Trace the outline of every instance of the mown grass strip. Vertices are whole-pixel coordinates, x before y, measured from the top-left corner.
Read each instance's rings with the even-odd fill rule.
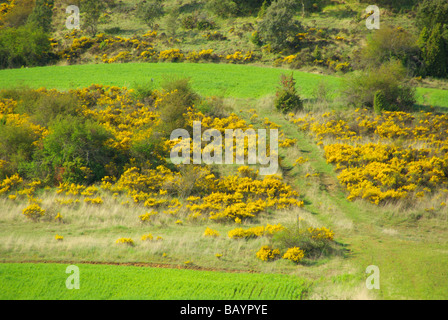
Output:
[[[344,85],[343,78],[335,76],[315,74],[285,69],[246,65],[193,63],[126,63],[124,64],[100,64],[61,66],[53,66],[29,68],[0,70],[0,88],[10,88],[18,86],[27,86],[33,88],[45,87],[63,90],[86,87],[92,84],[99,84],[132,87],[138,83],[148,83],[157,88],[165,78],[176,76],[191,78],[193,88],[202,95],[209,96],[213,95],[240,98],[259,98],[276,92],[281,73],[293,73],[301,95],[306,98],[311,98],[316,87],[321,81],[325,82],[331,96],[340,94],[336,91]],[[441,107],[448,107],[448,90],[443,90],[424,88],[417,88],[417,103]]]
[[[259,300],[293,300],[306,298],[312,283],[292,275],[266,274],[232,273],[190,270],[167,269],[127,266],[78,264],[80,276],[80,290],[70,290],[66,288],[66,280],[71,275],[66,273],[67,264],[39,264],[29,263],[19,264],[0,264],[0,280],[2,284],[0,299],[19,300],[73,300],[108,299],[117,300],[121,299],[132,300],[142,299],[161,300],[244,300],[248,299]]]

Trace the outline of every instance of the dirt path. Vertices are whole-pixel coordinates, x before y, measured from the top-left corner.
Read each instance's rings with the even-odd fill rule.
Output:
[[[5,264],[11,264],[15,263],[20,264],[24,264],[28,263],[33,264],[63,264],[72,265],[81,264],[100,265],[123,266],[155,268],[180,269],[190,270],[205,271],[217,272],[234,273],[261,273],[254,270],[242,270],[228,269],[212,268],[197,266],[191,266],[176,264],[157,263],[139,262],[114,262],[92,261],[74,261],[52,260],[45,261],[35,260],[24,260],[22,261],[0,261],[0,263]]]

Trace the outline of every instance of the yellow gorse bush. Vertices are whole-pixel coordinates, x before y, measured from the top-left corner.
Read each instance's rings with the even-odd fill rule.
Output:
[[[440,188],[446,188],[448,181],[448,159],[446,150],[448,150],[448,115],[425,112],[414,114],[403,112],[383,112],[378,115],[364,109],[359,109],[341,115],[334,111],[321,114],[314,114],[310,113],[300,118],[291,117],[291,121],[296,124],[302,130],[310,132],[317,142],[323,146],[327,162],[335,165],[335,169],[339,172],[338,178],[340,183],[346,187],[349,193],[348,199],[353,200],[357,198],[365,199],[377,205],[386,201],[396,201],[402,199],[420,198],[430,194]]]
[[[286,259],[292,261],[296,263],[300,262],[304,257],[305,255],[304,251],[298,247],[292,247],[294,248],[289,248],[283,256],[283,259]]]
[[[177,49],[167,49],[169,50],[161,51],[159,55],[159,59],[162,61],[180,61],[184,58],[184,54],[179,51],[181,50]]]
[[[334,238],[334,232],[331,230],[325,227],[317,228],[313,228],[311,227],[306,230],[311,234],[311,235],[313,239],[330,240],[332,241]]]
[[[219,235],[220,235],[218,231],[212,229],[207,227],[203,235],[206,237],[219,237]]]
[[[23,179],[18,175],[20,174],[15,174],[10,177],[6,177],[1,183],[0,181],[0,195],[14,190],[23,182]]]
[[[280,254],[280,250],[278,249],[274,249],[269,246],[262,246],[258,252],[257,250],[256,257],[259,259],[263,261],[268,261],[276,259]]]
[[[273,225],[267,224],[265,228],[265,226],[254,227],[246,229],[241,228],[237,228],[229,231],[228,233],[228,237],[232,239],[251,238],[261,237],[263,236],[276,234],[274,233],[284,230],[284,228],[281,224]]]
[[[58,198],[54,200],[56,201],[55,202],[60,205],[64,205],[69,206],[80,202],[79,199],[66,199]]]
[[[96,197],[98,198],[86,198],[85,197],[84,202],[97,205],[103,204],[103,199],[102,201],[101,197]]]
[[[134,240],[130,238],[120,238],[116,240],[116,243],[119,244],[125,244],[130,246],[134,246]]]
[[[145,236],[144,234],[141,238],[141,241],[152,241],[153,239],[153,235],[151,234],[146,234]]]
[[[34,203],[32,203],[24,209],[23,210],[23,215],[32,220],[37,220],[45,215],[46,210],[43,210],[38,204]]]

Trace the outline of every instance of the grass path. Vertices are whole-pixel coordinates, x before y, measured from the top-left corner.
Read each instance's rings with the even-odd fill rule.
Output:
[[[388,219],[379,208],[363,201],[351,202],[346,199],[346,194],[337,181],[337,176],[332,165],[326,163],[322,150],[303,133],[298,131],[296,126],[280,115],[274,114],[267,109],[259,108],[258,111],[261,118],[268,117],[272,121],[280,125],[287,136],[298,140],[296,147],[302,157],[309,158],[313,170],[319,173],[319,178],[305,178],[298,168],[289,172],[287,179],[298,187],[305,200],[305,208],[324,224],[332,227],[335,231],[337,241],[341,241],[350,251],[347,263],[357,270],[353,273],[363,282],[366,277],[365,270],[369,265],[377,265],[380,270],[380,290],[369,293],[381,299],[448,299],[448,271],[446,267],[448,263],[448,226],[429,220],[403,223],[396,219]],[[324,292],[330,290],[334,283],[322,282]],[[291,163],[296,159],[286,159]]]

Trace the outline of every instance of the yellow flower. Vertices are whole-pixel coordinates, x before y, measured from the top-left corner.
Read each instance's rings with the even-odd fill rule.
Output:
[[[23,215],[32,220],[36,220],[40,218],[45,215],[46,210],[41,209],[39,205],[35,203],[31,204],[23,210]]]
[[[134,241],[130,238],[120,238],[116,240],[116,243],[119,244],[125,244],[130,246],[134,246]]]
[[[280,254],[280,253],[279,249],[272,249],[271,247],[267,246],[262,246],[258,252],[256,254],[257,258],[258,258],[263,261],[267,261],[276,259]]]
[[[283,255],[283,259],[287,259],[294,262],[298,263],[299,262],[303,259],[304,255],[304,251],[302,250],[298,247],[292,247],[294,248],[289,248],[285,254]]]
[[[218,231],[212,229],[207,227],[203,235],[206,237],[219,237],[219,235],[220,235]]]
[[[144,235],[141,237],[141,241],[152,241],[153,239],[153,238],[152,234],[146,234],[148,235]]]

